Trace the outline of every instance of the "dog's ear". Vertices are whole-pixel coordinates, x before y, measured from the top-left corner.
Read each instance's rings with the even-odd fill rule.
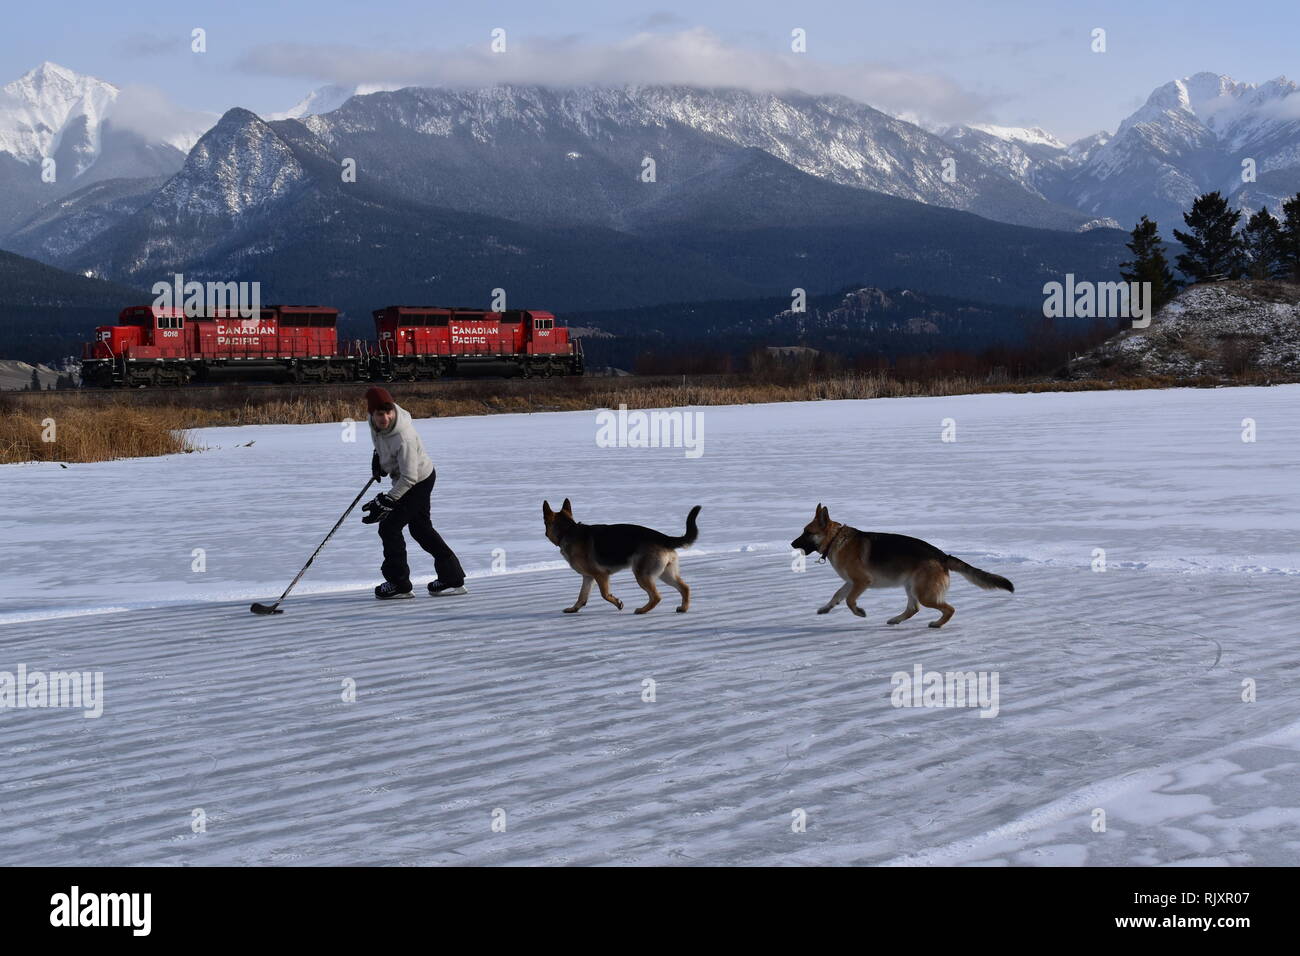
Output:
[[[818,503],[815,515],[815,521],[821,524],[826,524],[829,520],[829,515],[827,509],[820,503]]]
[[[572,518],[572,506],[570,501],[567,497],[564,501],[560,510]]]
[[[552,519],[554,513],[548,501],[544,500],[542,512],[545,520],[549,523]]]

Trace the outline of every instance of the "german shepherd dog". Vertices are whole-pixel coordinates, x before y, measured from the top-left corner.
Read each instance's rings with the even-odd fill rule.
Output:
[[[920,539],[891,533],[864,532],[831,520],[827,509],[819,503],[814,518],[790,545],[806,553],[820,552],[845,583],[817,613],[826,615],[843,599],[854,614],[862,618],[866,614],[855,602],[868,587],[905,587],[909,603],[900,614],[887,620],[889,625],[896,625],[916,614],[920,605],[940,610],[943,616],[928,625],[933,628],[942,627],[954,615],[954,608],[943,600],[950,582],[949,571],[955,571],[982,589],[1002,589],[1014,593],[1014,586],[1008,579],[976,568]]]
[[[635,614],[645,614],[662,601],[654,583],[657,577],[676,589],[683,599],[676,612],[685,613],[690,605],[690,589],[680,577],[678,559],[675,549],[692,544],[698,537],[696,518],[701,509],[698,505],[692,508],[687,518],[685,536],[671,537],[650,528],[629,524],[582,524],[574,520],[570,501],[566,497],[559,511],[553,510],[544,500],[543,513],[546,537],[559,547],[570,567],[584,577],[580,593],[574,605],[564,609],[564,613],[576,613],[586,604],[594,580],[604,599],[621,610],[624,605],[609,589],[609,575],[630,566],[639,585],[649,596],[648,603],[636,609]]]

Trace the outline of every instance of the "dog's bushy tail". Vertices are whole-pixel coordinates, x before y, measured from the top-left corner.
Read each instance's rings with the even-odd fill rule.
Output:
[[[1001,589],[1014,593],[1014,587],[1011,581],[1001,576],[990,573],[972,566],[953,555],[946,555],[946,566],[948,570],[957,572],[973,584],[983,589]]]
[[[698,537],[697,516],[702,506],[696,505],[689,512],[686,523],[686,534],[682,536],[673,538],[666,538],[665,544],[669,547],[676,548],[688,546],[694,543]]]

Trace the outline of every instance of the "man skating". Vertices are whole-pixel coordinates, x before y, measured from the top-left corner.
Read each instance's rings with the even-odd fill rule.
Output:
[[[378,523],[384,557],[381,572],[386,581],[374,589],[378,599],[410,598],[412,590],[403,529],[408,527],[415,541],[433,557],[437,578],[428,585],[429,594],[437,596],[465,594],[464,572],[458,558],[430,523],[430,497],[436,478],[436,472],[407,411],[397,406],[387,389],[376,386],[367,390],[365,396],[373,445],[372,474],[377,481],[388,475],[393,479],[392,487],[364,506],[364,523]]]

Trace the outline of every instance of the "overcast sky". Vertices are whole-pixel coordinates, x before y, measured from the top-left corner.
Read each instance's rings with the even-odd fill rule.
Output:
[[[667,82],[840,92],[896,114],[938,122],[989,122],[1041,126],[1067,141],[1117,124],[1158,85],[1200,71],[1223,72],[1248,83],[1298,73],[1299,3],[1263,0],[1240,4],[1198,0],[1101,2],[994,0],[992,7],[970,0],[824,2],[755,0],[620,5],[609,0],[450,3],[337,0],[189,3],[165,0],[6,2],[0,16],[0,83],[10,82],[45,59],[123,86],[154,85],[179,106],[219,113],[234,105],[265,113],[285,110],[319,85],[361,83],[482,85],[501,80],[569,85],[576,83]],[[489,48],[493,28],[505,29],[507,53],[494,55]],[[190,52],[191,30],[206,29],[207,53]],[[791,53],[791,30],[806,30],[807,53]],[[1092,52],[1094,28],[1106,30],[1106,53]]]

